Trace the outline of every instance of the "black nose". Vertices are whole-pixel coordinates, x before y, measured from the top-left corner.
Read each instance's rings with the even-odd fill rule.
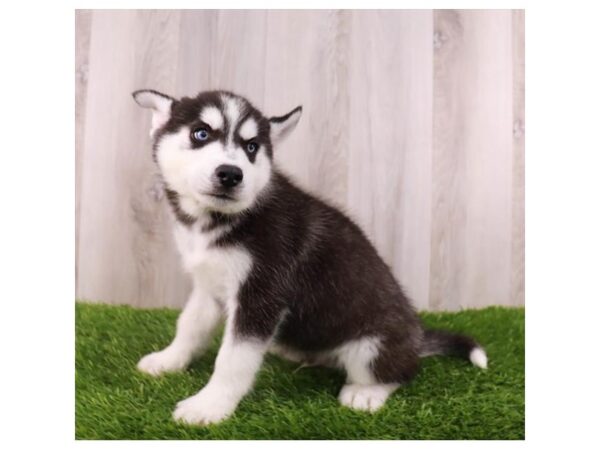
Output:
[[[216,175],[220,182],[222,186],[229,188],[233,187],[237,185],[242,181],[243,177],[243,172],[239,167],[231,165],[221,165],[215,169]]]

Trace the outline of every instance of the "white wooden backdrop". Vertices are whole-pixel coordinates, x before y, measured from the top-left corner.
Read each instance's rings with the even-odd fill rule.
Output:
[[[524,11],[424,11],[217,11],[102,11],[76,11],[76,137],[77,297],[82,300],[150,307],[183,305],[190,286],[181,271],[169,227],[167,208],[152,161],[148,134],[149,114],[135,105],[129,93],[138,88],[153,88],[176,96],[193,95],[201,90],[225,88],[246,96],[267,114],[281,114],[302,103],[304,114],[293,136],[277,151],[276,160],[302,185],[341,206],[363,227],[419,309],[449,309],[524,304]]]

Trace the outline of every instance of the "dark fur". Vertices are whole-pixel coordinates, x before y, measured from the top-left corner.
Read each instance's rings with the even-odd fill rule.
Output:
[[[253,256],[253,270],[240,291],[236,330],[241,335],[265,338],[271,336],[283,315],[284,319],[277,329],[276,342],[308,354],[335,348],[347,341],[367,336],[379,336],[382,340],[382,351],[373,368],[378,379],[387,382],[408,380],[416,373],[423,334],[417,317],[390,271],[360,229],[342,213],[299,189],[280,173],[275,172],[270,189],[262,199],[258,207],[244,214],[230,232],[216,242],[218,246],[243,245]]]
[[[235,215],[212,212],[212,222],[204,229],[213,229],[226,225],[232,228],[215,242],[215,246],[243,246],[253,257],[253,267],[239,294],[239,305],[235,319],[235,331],[238,336],[265,340],[273,337],[277,343],[300,352],[310,360],[311,356],[334,348],[350,340],[375,336],[381,339],[380,353],[372,364],[374,375],[381,382],[407,382],[417,373],[420,357],[432,354],[455,354],[468,359],[470,351],[479,345],[471,338],[438,331],[425,331],[409,301],[387,266],[358,226],[343,213],[297,187],[276,169],[270,183],[251,209]],[[171,120],[157,133],[157,143],[165,133],[175,131],[184,124],[196,124],[202,108],[210,103],[221,108],[218,92],[207,92],[193,99],[185,98],[173,103]],[[259,126],[260,151],[265,151],[272,159],[272,147],[269,138],[269,123],[285,120],[289,115],[267,120],[245,99],[245,113],[254,116]],[[180,211],[176,192],[167,190],[167,196],[178,220],[189,225],[194,220]]]

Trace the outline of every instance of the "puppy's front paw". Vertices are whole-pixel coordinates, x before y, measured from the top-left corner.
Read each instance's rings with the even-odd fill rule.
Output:
[[[389,396],[392,390],[391,385],[369,385],[347,384],[341,390],[339,396],[339,400],[342,405],[358,410],[364,411],[373,412],[381,408]]]
[[[184,369],[188,363],[188,359],[183,355],[171,349],[167,348],[161,351],[152,353],[145,356],[138,362],[137,367],[139,371],[149,374],[153,376],[157,376],[167,372],[174,372]]]
[[[179,402],[173,414],[174,420],[193,425],[206,425],[219,422],[231,415],[235,411],[236,404],[227,398],[227,396],[213,389],[206,387],[195,395]]]

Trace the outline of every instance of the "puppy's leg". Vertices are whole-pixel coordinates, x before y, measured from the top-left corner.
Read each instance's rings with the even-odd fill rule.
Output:
[[[379,340],[374,338],[364,338],[345,344],[337,356],[347,372],[346,384],[342,388],[338,397],[341,404],[351,408],[364,411],[373,412],[382,407],[389,396],[399,387],[399,383],[383,383],[378,380],[373,371],[373,362],[379,355]]]
[[[231,415],[244,395],[250,390],[256,374],[261,366],[268,344],[266,340],[250,338],[245,338],[234,335],[229,319],[223,341],[217,357],[214,371],[207,385],[195,395],[178,403],[173,415],[174,419],[190,424],[208,424],[220,421]]]
[[[193,358],[201,353],[209,343],[215,328],[222,314],[221,309],[215,299],[205,293],[200,288],[195,287],[184,309],[178,318],[176,336],[170,345],[161,351],[147,355],[140,360],[137,366],[140,371],[156,376],[166,372],[171,372],[184,369],[190,363]]]

